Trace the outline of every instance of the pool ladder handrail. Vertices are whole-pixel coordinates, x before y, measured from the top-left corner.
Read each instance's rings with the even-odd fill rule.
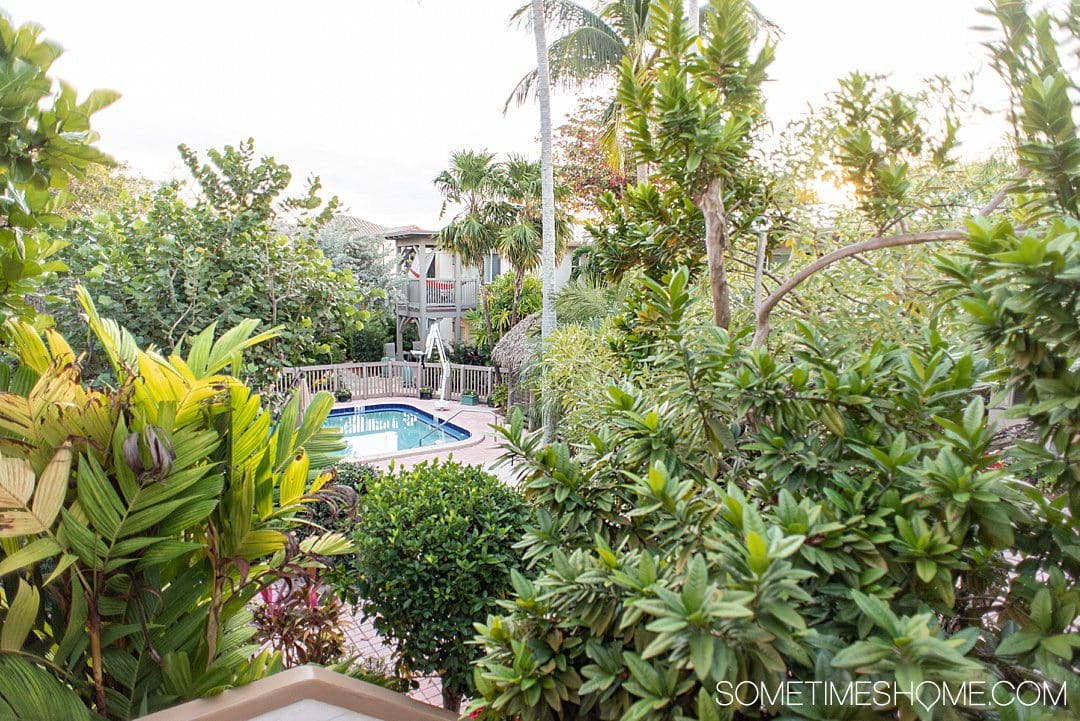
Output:
[[[498,415],[494,410],[477,408],[461,408],[452,415],[445,419],[441,419],[434,428],[418,440],[419,447],[423,447],[423,442],[431,435],[439,431],[445,425],[449,423],[460,414],[469,412],[480,413],[490,413],[497,421]],[[472,435],[470,431],[470,436]]]

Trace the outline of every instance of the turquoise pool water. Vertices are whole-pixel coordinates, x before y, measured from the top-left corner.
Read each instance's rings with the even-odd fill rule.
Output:
[[[359,459],[388,455],[412,449],[434,447],[467,439],[471,433],[453,424],[441,422],[430,414],[414,407],[400,404],[374,404],[359,408],[337,409],[332,411],[325,424],[329,427],[338,427],[343,430],[344,438],[349,445],[347,457]]]

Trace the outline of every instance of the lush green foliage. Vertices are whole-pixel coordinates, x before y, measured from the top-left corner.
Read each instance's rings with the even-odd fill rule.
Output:
[[[542,290],[540,281],[536,276],[528,275],[522,279],[520,291],[515,290],[515,276],[510,273],[503,273],[485,287],[486,302],[489,307],[492,336],[488,337],[484,323],[483,309],[475,309],[465,312],[464,317],[470,326],[470,333],[477,346],[490,348],[512,327],[516,318],[521,318],[541,310]],[[515,294],[517,294],[517,306],[515,315]]]
[[[0,85],[4,106],[0,119],[0,171],[6,191],[0,194],[0,262],[3,268],[3,283],[0,287],[0,322],[12,317],[36,322],[39,327],[48,324],[40,306],[29,301],[44,280],[65,267],[56,256],[65,244],[43,231],[63,226],[62,208],[72,198],[66,189],[92,165],[112,161],[92,145],[98,137],[90,128],[90,116],[114,102],[119,96],[113,91],[95,90],[79,103],[74,89],[49,77],[50,68],[63,52],[58,44],[41,38],[41,28],[33,25],[13,26],[9,18],[0,11]]]
[[[618,281],[634,270],[643,269],[655,277],[660,277],[679,267],[689,267],[696,274],[702,267],[705,251],[701,238],[704,234],[704,218],[699,208],[677,186],[663,189],[649,184],[629,186],[620,198],[610,193],[598,197],[597,204],[604,216],[599,221],[586,223],[585,228],[591,240],[578,273],[596,282]]]
[[[387,342],[394,342],[394,319],[383,314],[367,319],[362,328],[346,334],[345,347],[342,353],[345,359],[355,362],[373,362],[380,361],[384,356],[384,347]]]
[[[244,351],[269,339],[272,333],[252,334],[259,321],[249,320],[215,338],[215,325],[194,336],[186,358],[140,351],[132,335],[99,315],[83,290],[78,291],[93,334],[111,363],[117,387],[91,390],[82,382],[79,359],[59,333],[47,331],[45,343],[29,325],[10,320],[6,327],[18,365],[0,372],[0,454],[0,527],[3,630],[0,655],[17,654],[26,666],[18,675],[0,677],[0,708],[21,708],[22,699],[48,696],[48,708],[30,717],[45,720],[74,718],[71,707],[84,704],[106,718],[127,719],[252,680],[279,667],[280,658],[253,645],[249,599],[283,570],[319,566],[318,557],[349,551],[349,544],[340,534],[313,536],[297,546],[288,536],[309,499],[331,476],[320,473],[343,447],[338,434],[321,428],[333,401],[327,394],[317,394],[302,415],[294,397],[273,424],[257,395],[226,371],[238,372]]]
[[[603,335],[579,324],[563,324],[556,330],[544,345],[537,371],[544,375],[543,382],[534,382],[532,386],[544,389],[550,396],[549,401],[558,405],[560,434],[569,442],[585,442],[604,418],[607,386],[620,380],[618,363],[610,346],[604,342]]]
[[[768,183],[756,168],[752,152],[754,135],[764,121],[764,105],[761,88],[773,56],[772,42],[762,31],[745,0],[713,0],[703,16],[701,34],[695,38],[686,24],[681,0],[656,0],[652,3],[651,20],[657,52],[649,74],[636,73],[630,63],[624,63],[618,87],[618,98],[627,115],[627,137],[636,156],[653,166],[665,185],[675,186],[703,214],[704,240],[715,324],[727,328],[731,322],[730,295],[726,257],[736,236],[770,212]]]
[[[401,675],[437,673],[441,676],[448,709],[472,688],[470,663],[479,653],[467,643],[472,635],[472,623],[494,610],[496,600],[505,596],[510,588],[509,572],[520,564],[520,553],[511,547],[522,534],[528,513],[520,495],[478,467],[448,462],[424,462],[408,470],[392,472],[368,482],[361,497],[360,514],[354,530],[359,553],[351,565],[343,565],[333,576],[347,598],[358,603],[366,617],[372,618],[376,630],[395,648]]]
[[[528,467],[527,496],[542,508],[525,541],[526,556],[540,571],[535,582],[519,581],[505,617],[490,619],[481,632],[488,654],[477,670],[482,702],[523,718],[630,718],[643,719],[753,717],[753,709],[717,708],[713,696],[715,683],[884,679],[898,683],[1024,677],[1025,671],[993,651],[1025,604],[1021,596],[999,608],[998,593],[1031,586],[1012,575],[1010,559],[1020,555],[1031,573],[1048,572],[1059,589],[1064,583],[1057,553],[1037,543],[1045,528],[1035,521],[1042,494],[998,469],[979,389],[986,364],[931,337],[921,346],[836,347],[807,327],[789,360],[744,351],[746,342],[685,318],[691,301],[681,272],[665,287],[647,280],[648,292],[633,310],[650,327],[637,338],[649,352],[629,368],[629,383],[611,389],[603,420],[586,446],[543,448],[516,423],[505,432],[509,446]],[[768,706],[765,715],[819,719],[837,709]],[[906,719],[922,712],[901,698],[899,713]],[[1071,657],[1071,635],[1054,647]],[[1045,667],[1051,680],[1061,681],[1056,661]],[[1068,624],[1066,606],[1054,617]]]
[[[70,201],[63,209],[63,215],[68,219],[91,218],[98,213],[110,214],[137,208],[143,212],[147,211],[154,185],[151,181],[134,173],[125,163],[124,165],[93,165],[88,167],[81,177],[72,178],[69,184]]]
[[[334,202],[320,211],[317,180],[313,180],[306,195],[296,198],[282,197],[292,177],[287,167],[266,156],[256,161],[251,141],[209,153],[210,163],[202,164],[193,152],[182,146],[181,155],[195,179],[199,195],[193,204],[183,200],[181,186],[171,183],[156,189],[149,199],[149,210],[143,213],[138,206],[74,223],[65,233],[74,240],[67,259],[73,271],[60,292],[64,301],[52,309],[63,329],[73,334],[80,322],[72,304],[73,282],[83,282],[101,309],[130,330],[140,345],[154,345],[168,353],[180,347],[184,340],[212,322],[233,325],[248,317],[282,328],[277,338],[254,351],[255,367],[267,374],[280,365],[314,362],[331,357],[345,332],[354,329],[367,314],[358,309],[359,296],[350,270],[335,271],[310,236],[333,208]]]
[[[527,274],[539,268],[541,255],[541,175],[540,164],[516,155],[497,163],[494,154],[486,151],[460,151],[453,154],[450,167],[434,180],[444,197],[443,214],[450,205],[460,206],[457,213],[436,237],[443,248],[457,254],[465,265],[480,268],[481,305],[470,322],[482,345],[492,345],[506,330],[531,311],[525,310],[524,287]],[[486,284],[495,280],[484,275],[485,260],[493,254],[499,254],[513,266],[513,291],[505,327],[499,330],[492,326],[497,324]],[[559,207],[556,213],[556,256],[561,257],[572,235],[571,221],[567,213]],[[559,185],[556,190],[556,200],[566,197],[566,189]]]
[[[1001,3],[992,8],[1006,35],[988,46],[1014,91],[1021,183],[1010,220],[972,219],[965,253],[941,261],[949,291],[976,331],[977,347],[958,346],[938,333],[931,315],[920,338],[876,342],[800,322],[777,354],[749,350],[745,334],[720,331],[702,318],[683,270],[631,293],[609,336],[618,364],[603,414],[586,444],[544,446],[515,420],[504,433],[513,456],[528,467],[526,493],[539,507],[523,546],[537,578],[515,578],[516,597],[480,628],[487,655],[477,666],[478,708],[521,719],[957,719],[1004,720],[1073,718],[1080,696],[1080,564],[1079,375],[1080,226],[1077,216],[1076,128],[1069,99],[1077,86],[1058,60],[1055,38],[1080,29],[1075,10],[1059,21],[1046,14],[1031,16],[1023,3]],[[912,222],[931,227],[942,220],[925,200],[939,192],[955,215],[981,193],[959,185],[925,192],[915,183],[940,171],[955,128],[947,106],[943,130],[931,144],[909,97],[873,90],[856,76],[842,92],[850,111],[833,161],[844,171],[873,233]],[[717,684],[749,682],[771,688],[790,681],[819,683],[882,682],[903,692],[921,683],[983,682],[995,697],[963,709],[935,699],[932,684],[874,707],[814,704],[806,697],[718,706]],[[997,451],[984,399],[1000,397],[1001,379],[1021,394],[1013,414],[1030,420],[1035,438]],[[1062,694],[1056,709],[1031,692],[1039,684]]]

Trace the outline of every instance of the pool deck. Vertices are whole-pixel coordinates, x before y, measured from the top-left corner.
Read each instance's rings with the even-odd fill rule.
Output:
[[[492,425],[504,423],[504,418],[487,405],[466,406],[456,401],[446,401],[446,410],[438,410],[435,406],[444,404],[437,400],[421,400],[414,396],[394,396],[336,404],[333,408],[351,408],[385,404],[402,404],[411,406],[430,414],[440,421],[448,421],[468,431],[470,435],[469,439],[428,448],[404,451],[391,455],[355,460],[386,470],[392,461],[396,466],[407,468],[424,461],[452,457],[455,461],[469,465],[480,465],[503,480],[510,481],[512,475],[507,467],[492,469],[493,465],[503,453],[495,437]]]

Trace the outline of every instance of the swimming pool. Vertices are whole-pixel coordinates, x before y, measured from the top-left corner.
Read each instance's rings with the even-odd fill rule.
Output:
[[[469,431],[451,423],[443,422],[423,410],[405,404],[370,404],[362,407],[334,409],[325,422],[326,427],[338,427],[342,429],[345,441],[349,444],[348,457],[355,459],[371,458],[390,455],[403,451],[420,448],[435,447],[468,439],[471,435]]]

